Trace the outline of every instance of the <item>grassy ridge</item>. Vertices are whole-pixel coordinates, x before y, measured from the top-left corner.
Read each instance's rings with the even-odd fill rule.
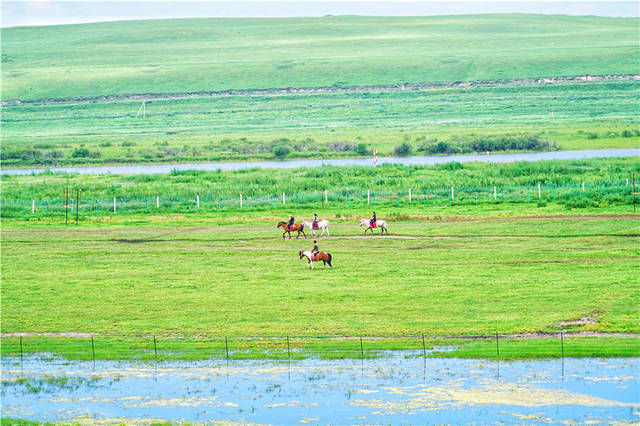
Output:
[[[465,150],[487,152],[509,150],[511,145],[489,144],[469,145],[481,139],[496,140],[503,138],[513,141],[535,140],[531,150],[616,148],[637,147],[640,143],[640,123],[637,117],[637,99],[640,83],[633,81],[533,86],[512,86],[381,92],[214,97],[154,100],[147,103],[147,117],[135,118],[141,102],[126,100],[103,102],[76,102],[67,104],[9,105],[3,107],[2,124],[3,149],[2,158],[4,166],[37,164],[46,165],[234,160],[241,159],[324,158],[368,156],[375,147],[381,155],[447,153]],[[400,144],[407,144],[408,151],[397,151]]]
[[[637,19],[527,15],[475,15],[463,16],[394,18],[378,17],[336,17],[281,19],[185,19],[2,29],[3,49],[3,99],[28,99],[135,93],[154,93],[243,88],[346,86],[415,82],[495,79],[588,74],[633,73],[638,70],[637,43]]]

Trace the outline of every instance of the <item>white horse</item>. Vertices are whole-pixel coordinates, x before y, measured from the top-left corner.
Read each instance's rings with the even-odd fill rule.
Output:
[[[332,255],[329,253],[319,252],[316,260],[313,255],[310,251],[302,251],[302,249],[299,253],[299,258],[301,259],[306,258],[310,269],[314,269],[313,262],[318,261],[323,261],[324,267],[327,263],[332,269]]]
[[[367,231],[370,230],[373,236],[373,228],[372,228],[370,223],[370,219],[364,218],[360,220],[360,227],[365,226],[366,228],[364,234],[366,235]],[[388,235],[388,230],[386,221],[382,220],[377,220],[376,225],[377,228],[380,228],[381,232],[381,234],[387,233]]]
[[[330,236],[328,226],[328,220],[322,220],[318,222],[318,229],[322,229],[322,233],[319,235],[322,237],[326,230],[327,236]],[[316,236],[316,235],[315,231],[312,226],[312,222],[309,222],[303,221],[304,227],[309,229],[311,230],[311,234],[312,236]]]

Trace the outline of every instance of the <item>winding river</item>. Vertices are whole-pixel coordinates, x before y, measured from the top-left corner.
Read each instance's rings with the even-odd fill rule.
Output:
[[[49,171],[63,173],[94,174],[163,174],[176,170],[180,171],[191,170],[213,171],[218,170],[236,170],[253,168],[270,169],[285,169],[309,167],[318,167],[326,165],[337,166],[372,166],[374,161],[370,158],[349,158],[345,159],[271,161],[237,162],[221,162],[145,165],[101,166],[49,168],[0,169],[0,174],[13,175],[38,174]],[[427,165],[433,165],[454,162],[473,162],[504,163],[522,161],[562,160],[640,156],[640,148],[628,149],[583,150],[526,153],[486,154],[477,154],[442,156],[382,157],[378,159],[378,164]]]

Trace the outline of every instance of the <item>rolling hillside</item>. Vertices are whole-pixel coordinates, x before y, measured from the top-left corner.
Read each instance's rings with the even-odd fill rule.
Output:
[[[194,19],[118,22],[77,25],[2,29],[2,100],[79,97],[139,93],[174,93],[213,90],[300,87],[377,85],[425,82],[493,80],[518,78],[637,73],[639,67],[637,19],[526,15],[475,15],[463,16],[390,18],[386,17],[336,17],[281,19]]]

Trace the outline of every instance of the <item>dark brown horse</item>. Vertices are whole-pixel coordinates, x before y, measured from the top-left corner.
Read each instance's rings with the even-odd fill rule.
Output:
[[[327,263],[332,269],[332,256],[330,253],[320,252],[315,256],[309,251],[302,251],[302,249],[299,253],[299,259],[306,258],[308,261],[310,269],[313,269],[313,261],[323,261],[325,267]]]
[[[296,238],[299,238],[300,233],[302,233],[306,239],[306,235],[303,229],[305,225],[299,224],[294,224],[291,229],[288,229],[287,224],[286,222],[280,222],[277,224],[277,228],[278,228],[282,227],[284,231],[282,237],[285,238],[285,234],[289,234],[289,239],[291,239],[291,232],[296,232],[297,230],[297,234]]]

